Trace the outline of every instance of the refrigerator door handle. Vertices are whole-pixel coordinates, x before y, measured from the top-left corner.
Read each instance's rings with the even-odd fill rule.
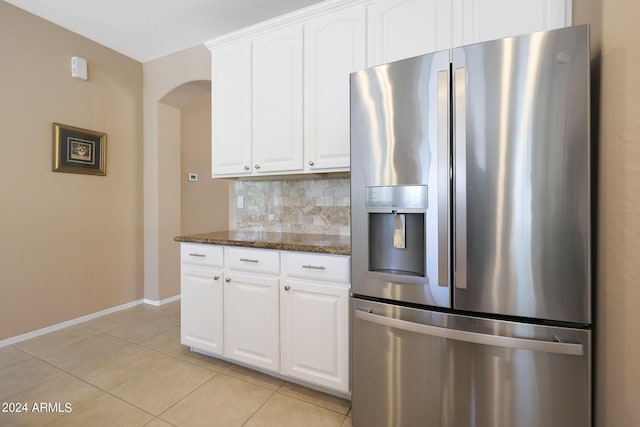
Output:
[[[355,311],[356,318],[365,321],[388,327],[421,334],[436,337],[477,344],[489,345],[492,346],[550,353],[581,356],[584,356],[584,345],[576,343],[568,343],[509,337],[492,335],[459,330],[411,322],[384,316],[365,311],[361,308],[357,308]]]
[[[450,114],[449,110],[450,74],[449,70],[438,72],[438,277],[438,286],[449,287],[449,218],[450,214],[449,210],[450,176],[449,147],[449,135],[450,129],[449,124]]]
[[[454,166],[455,172],[455,187],[454,185],[455,199],[454,239],[455,246],[454,277],[456,289],[467,289],[467,214],[466,191],[466,68],[461,68],[456,68],[454,72],[455,108],[455,133],[454,138],[455,162]]]

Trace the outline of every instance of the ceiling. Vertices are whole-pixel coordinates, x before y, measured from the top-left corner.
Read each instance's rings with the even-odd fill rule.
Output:
[[[145,62],[192,47],[217,36],[320,2],[322,0],[4,0],[9,3],[141,62]]]

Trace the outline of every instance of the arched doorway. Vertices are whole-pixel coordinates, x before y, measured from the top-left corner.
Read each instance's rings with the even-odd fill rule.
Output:
[[[229,219],[229,183],[224,180],[215,180],[211,178],[211,81],[199,80],[188,82],[176,87],[159,99],[157,106],[157,134],[158,154],[157,159],[158,181],[158,258],[161,271],[158,276],[159,296],[179,294],[179,253],[178,244],[172,240],[177,235],[223,230],[228,229]],[[188,173],[198,174],[198,181],[188,181]]]

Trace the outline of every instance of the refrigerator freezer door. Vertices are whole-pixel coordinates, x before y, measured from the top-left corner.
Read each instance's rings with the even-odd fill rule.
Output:
[[[458,427],[542,427],[591,426],[590,392],[591,388],[590,331],[492,320],[433,312],[367,301],[353,298],[353,426],[358,427],[402,427],[425,426]]]
[[[462,47],[453,49],[454,125],[454,307],[460,310],[536,318],[587,324],[591,323],[590,216],[589,67],[588,26],[577,26]]]
[[[446,307],[450,306],[449,220],[450,214],[450,51],[446,50],[356,72],[351,75],[351,189],[352,283],[354,293],[376,297]],[[397,257],[410,256],[416,244],[420,244],[420,272],[414,275],[401,274],[399,269],[390,269],[385,273],[374,270],[375,260],[391,249]],[[387,202],[385,195],[406,194],[401,190],[422,188],[426,197],[419,213],[411,204],[396,206]],[[393,230],[381,241],[374,241],[370,232],[376,225],[373,217],[396,213]],[[419,228],[411,228],[415,215],[411,219],[409,213],[422,215],[423,223]]]

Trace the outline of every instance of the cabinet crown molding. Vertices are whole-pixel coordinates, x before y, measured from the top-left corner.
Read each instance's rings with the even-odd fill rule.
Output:
[[[246,27],[206,41],[203,44],[210,50],[223,46],[229,43],[234,43],[245,39],[249,40],[266,32],[272,31],[275,29],[286,26],[305,23],[317,16],[330,12],[348,8],[356,5],[373,3],[374,0],[325,0],[313,5]]]

